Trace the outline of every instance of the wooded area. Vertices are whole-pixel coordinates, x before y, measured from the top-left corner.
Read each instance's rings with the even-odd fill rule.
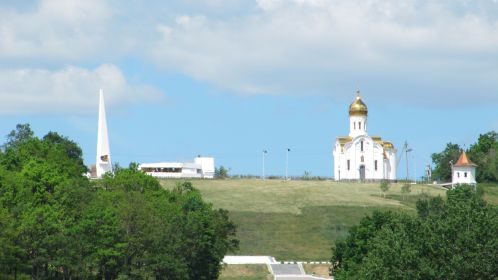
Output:
[[[173,190],[164,190],[156,179],[137,171],[136,166],[132,164],[129,168],[116,170],[114,174],[107,174],[102,180],[90,181],[83,175],[86,171],[82,158],[82,152],[76,143],[54,132],[50,132],[42,138],[35,137],[29,125],[20,125],[9,134],[0,154],[0,278],[7,279],[217,279],[221,267],[220,262],[227,251],[236,249],[239,243],[235,238],[235,227],[228,217],[227,211],[213,209],[212,205],[204,202],[199,192],[188,182],[179,183]]]

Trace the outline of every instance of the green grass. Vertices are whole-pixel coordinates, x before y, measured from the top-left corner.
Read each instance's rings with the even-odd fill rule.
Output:
[[[265,265],[224,265],[223,269],[219,278],[221,280],[269,280],[274,278],[272,276]]]
[[[238,237],[240,241],[240,250],[235,253],[241,255],[271,255],[280,260],[324,261],[330,259],[332,246],[335,240],[345,237],[350,227],[358,223],[360,219],[376,210],[402,211],[415,214],[415,202],[422,196],[445,196],[445,189],[428,185],[412,185],[412,191],[404,197],[401,192],[401,184],[393,184],[385,196],[381,195],[379,184],[366,184],[323,181],[294,181],[242,179],[238,180],[193,180],[194,186],[201,191],[205,200],[211,202],[215,208],[223,208],[230,211],[230,216],[238,228]],[[485,198],[498,204],[498,186],[490,185],[485,187]],[[173,187],[179,181],[165,180],[160,182],[167,188]]]

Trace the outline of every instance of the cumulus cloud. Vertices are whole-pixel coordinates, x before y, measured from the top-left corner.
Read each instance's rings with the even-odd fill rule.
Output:
[[[355,86],[365,87],[383,100],[417,102],[428,102],[447,100],[449,95],[455,103],[471,101],[477,96],[483,101],[498,102],[498,76],[496,64],[498,57],[498,5],[490,1],[471,2],[463,1],[389,1],[255,0],[256,8],[242,17],[223,19],[186,14],[180,16],[173,23],[157,25],[160,40],[152,44],[153,59],[165,67],[178,69],[196,78],[236,92],[282,94],[328,94],[336,96],[353,91]]]
[[[0,59],[9,63],[0,66],[4,68],[36,68],[43,72],[40,65],[55,68],[82,63],[98,65],[103,61],[125,61],[130,57],[160,66],[171,71],[180,72],[234,93],[251,94],[273,94],[328,95],[349,100],[355,87],[363,88],[366,95],[374,95],[381,101],[402,102],[459,104],[477,102],[498,102],[498,7],[495,0],[468,1],[463,0],[422,1],[416,0],[340,0],[336,1],[318,0],[170,0],[166,6],[165,1],[127,1],[125,5],[119,0],[40,0],[28,8],[0,5]],[[4,70],[13,73],[20,70]]]
[[[85,113],[94,112],[98,102],[98,93],[100,88],[104,89],[106,104],[127,104],[148,101],[159,101],[162,95],[157,89],[141,85],[133,85],[128,82],[119,68],[111,64],[104,64],[92,70],[71,66],[60,70],[52,71],[40,69],[28,69],[0,70],[0,113],[5,114],[32,114]]]
[[[80,1],[76,0],[41,0],[28,10],[17,7],[0,7],[0,58],[11,60],[18,59],[35,59],[39,61],[49,61],[53,60],[62,61],[76,61],[88,58],[103,53],[109,54],[116,51],[113,41],[109,39],[109,28],[113,14],[112,10],[105,1],[95,0]]]

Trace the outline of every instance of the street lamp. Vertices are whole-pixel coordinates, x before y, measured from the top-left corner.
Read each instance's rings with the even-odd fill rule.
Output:
[[[265,179],[265,156],[268,152],[267,150],[263,150],[262,158],[263,160],[262,179]]]
[[[287,148],[286,155],[286,160],[285,175],[285,179],[288,180],[288,158],[290,150],[290,148]]]
[[[408,183],[409,173],[409,169],[408,160],[409,160],[408,156],[408,152],[412,152],[414,150],[410,148],[409,149],[407,148],[406,151],[406,180]],[[408,146],[408,145],[409,144],[405,143],[406,147],[409,147]]]

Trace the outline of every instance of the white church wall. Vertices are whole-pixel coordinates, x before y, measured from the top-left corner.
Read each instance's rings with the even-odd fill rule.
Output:
[[[366,116],[351,116],[350,119],[350,131],[349,136],[354,137],[361,135],[366,134],[367,128],[367,120]]]

